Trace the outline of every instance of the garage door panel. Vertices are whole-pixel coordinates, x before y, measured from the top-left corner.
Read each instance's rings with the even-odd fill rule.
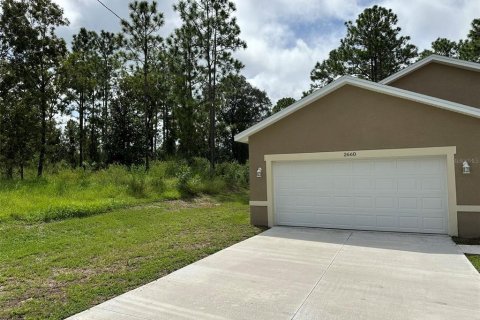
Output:
[[[392,178],[378,178],[376,179],[375,180],[375,187],[376,191],[381,192],[387,192],[396,191],[397,189],[397,183],[396,179]]]
[[[313,222],[313,214],[309,213],[303,213],[299,212],[293,216],[288,214],[279,214],[278,217],[280,223],[286,224],[290,224],[295,223],[296,225],[300,225],[307,226],[313,225],[312,220]]]
[[[390,209],[397,208],[396,198],[392,197],[376,197],[375,202],[375,207],[379,209]]]
[[[440,218],[441,217],[436,218],[432,217],[424,217],[423,220],[423,228],[427,230],[436,230],[436,231],[444,229],[444,219]]]
[[[446,167],[445,158],[412,158],[324,161],[292,162],[273,163],[274,185],[273,183],[275,224],[311,226],[337,228],[349,228],[373,230],[447,233],[447,214],[448,210],[446,180]]]
[[[422,209],[427,210],[437,210],[442,209],[445,207],[444,204],[444,200],[441,198],[437,197],[433,198],[434,197],[431,197],[427,198],[423,198],[422,201]]]
[[[336,175],[350,175],[352,170],[352,163],[347,161],[339,162],[333,162],[333,168],[332,173]]]
[[[352,165],[353,175],[365,175],[365,174],[369,175],[373,172],[374,168],[374,162],[370,160],[358,160],[354,162],[352,162]]]
[[[398,221],[400,229],[401,228],[407,229],[411,229],[420,230],[420,218],[417,216],[399,216]]]
[[[353,226],[352,220],[353,220],[351,215],[341,214],[330,213],[327,213],[323,214],[315,214],[315,224],[321,226],[325,227],[329,227],[331,228],[337,226],[340,228],[348,228]]]
[[[354,207],[357,209],[373,209],[374,205],[374,198],[372,197],[355,197],[354,202]]]
[[[334,188],[341,191],[350,190],[352,186],[352,181],[351,177],[343,176],[338,176],[333,180],[334,182]]]
[[[334,206],[340,208],[352,208],[353,206],[353,198],[349,196],[336,196],[338,197],[334,197]]]
[[[421,184],[421,189],[424,191],[442,191],[445,189],[445,185],[440,177],[428,177],[430,178],[426,178],[422,179]]]
[[[419,181],[417,178],[413,177],[399,177],[398,180],[397,187],[398,185],[398,191],[405,192],[416,192],[419,188]]]
[[[397,221],[398,217],[394,215],[378,215],[377,218],[377,226],[381,229],[387,229],[396,228],[398,225]]]
[[[403,175],[416,174],[418,173],[418,166],[416,161],[412,159],[398,159],[397,162],[397,172]]]
[[[419,202],[418,198],[414,197],[399,197],[398,200],[398,208],[401,209],[418,209],[419,207]]]
[[[315,196],[314,203],[315,207],[320,208],[327,208],[332,206],[333,202],[333,197],[329,196],[317,196],[316,198]]]
[[[388,176],[392,174],[392,172],[396,171],[396,161],[392,159],[385,160],[381,159],[383,160],[374,160],[374,173],[376,174],[380,174],[386,176]]]
[[[365,215],[359,214],[361,215],[355,215],[354,218],[354,225],[359,227],[362,228],[375,228],[376,226],[376,216],[374,215]]]

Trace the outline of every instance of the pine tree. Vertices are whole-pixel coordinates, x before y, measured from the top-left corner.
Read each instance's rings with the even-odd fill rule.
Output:
[[[70,110],[78,114],[79,124],[79,136],[78,140],[79,146],[79,165],[84,168],[86,137],[86,127],[88,106],[95,108],[94,96],[97,83],[96,77],[97,71],[96,65],[97,57],[95,50],[99,36],[93,31],[89,31],[82,27],[78,34],[74,35],[72,42],[72,51],[64,63],[62,73],[66,88],[70,89],[68,93],[68,100],[76,105],[76,109]]]
[[[471,24],[471,29],[468,34],[466,40],[460,42],[460,58],[464,60],[480,63],[480,18],[478,19],[474,19]]]
[[[110,102],[113,98],[114,90],[122,65],[120,57],[123,49],[122,44],[123,40],[121,34],[116,34],[102,30],[99,35],[98,39],[97,52],[99,59],[98,81],[100,91],[99,95],[101,99],[101,129],[102,151],[102,161],[106,162],[105,147],[108,137],[110,110]]]
[[[209,158],[212,170],[214,169],[216,158],[216,147],[217,101],[218,97],[217,88],[219,83],[224,76],[243,67],[242,63],[233,57],[233,52],[242,48],[246,48],[246,43],[240,39],[240,29],[233,14],[236,10],[235,4],[227,0],[181,0],[174,8],[178,11],[183,22],[188,30],[192,30],[195,35],[194,39],[198,48],[200,57],[198,69],[203,81],[203,96],[208,109],[209,119],[209,132],[208,136],[209,154]]]
[[[39,122],[38,147],[38,158],[37,175],[42,177],[47,150],[47,140],[48,130],[54,114],[57,112],[57,98],[61,94],[55,86],[57,80],[59,67],[66,53],[65,41],[57,37],[55,31],[56,27],[67,25],[68,21],[64,18],[62,9],[50,0],[34,0],[24,1],[4,0],[2,4],[2,12],[0,24],[5,41],[14,62],[16,79],[29,93],[27,106],[31,106]]]
[[[275,113],[276,113],[286,108],[292,104],[296,102],[296,101],[294,98],[290,97],[286,97],[278,100],[275,106],[273,107],[272,112]]]
[[[184,25],[175,30],[171,36],[167,39],[168,51],[167,60],[169,69],[170,79],[169,89],[171,102],[174,106],[173,110],[177,123],[178,151],[180,155],[189,159],[195,156],[199,156],[203,155],[206,148],[203,130],[206,119],[206,114],[200,106],[200,102],[198,98],[198,86],[200,82],[199,75],[199,50],[194,44],[198,42],[195,38],[196,34],[191,26]]]
[[[347,34],[341,41],[339,48],[331,51],[327,60],[317,63],[311,73],[312,89],[323,86],[343,75],[350,75],[377,82],[398,71],[411,63],[417,55],[417,48],[409,43],[410,37],[400,35],[401,28],[397,26],[398,18],[391,10],[376,5],[364,10],[358,17],[355,22],[349,21],[345,23]]]
[[[141,70],[143,77],[143,114],[145,142],[144,149],[145,167],[147,171],[150,166],[150,161],[153,151],[153,143],[155,134],[154,129],[154,124],[156,117],[156,106],[153,100],[153,87],[151,82],[153,58],[157,56],[163,40],[159,33],[160,29],[164,23],[164,18],[162,13],[158,12],[156,1],[150,3],[146,1],[135,1],[129,4],[130,12],[130,21],[122,20],[122,28],[126,41],[125,43],[129,51],[128,58],[136,63],[136,67]]]
[[[271,102],[266,93],[259,89],[254,87],[248,82],[244,76],[232,74],[223,78],[219,86],[220,98],[219,127],[221,151],[224,160],[230,161],[233,160],[243,163],[248,159],[248,146],[235,142],[234,139],[235,135],[267,117],[269,114],[271,106]]]

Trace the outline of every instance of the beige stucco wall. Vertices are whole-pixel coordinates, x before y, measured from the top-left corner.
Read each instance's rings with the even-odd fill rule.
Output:
[[[457,146],[456,166],[457,203],[461,205],[480,205],[480,119],[475,118],[409,101],[346,85],[323,98],[249,137],[251,201],[267,201],[267,195],[265,174],[262,178],[256,178],[256,169],[261,166],[265,173],[264,154],[274,154],[320,152],[433,147]],[[464,176],[461,172],[461,162],[467,158],[472,164],[472,174]],[[254,218],[259,221],[265,218]]]
[[[463,104],[475,107],[480,108],[480,72],[477,72],[446,65],[436,62],[432,62],[427,65],[420,68],[411,73],[388,84],[388,85],[411,91],[420,93]]]
[[[458,212],[459,236],[459,237],[464,238],[480,238],[480,212]]]

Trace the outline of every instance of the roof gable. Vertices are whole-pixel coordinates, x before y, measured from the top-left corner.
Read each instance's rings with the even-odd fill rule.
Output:
[[[455,67],[464,69],[474,71],[480,72],[480,63],[476,63],[443,56],[433,54],[427,57],[414,63],[394,74],[386,78],[379,82],[381,84],[388,84],[409,74],[420,68],[421,68],[431,63],[437,63]]]
[[[434,107],[451,111],[478,118],[480,118],[480,109],[417,93],[357,78],[350,76],[344,76],[322,88],[317,90],[308,96],[300,100],[283,110],[256,124],[235,136],[235,141],[239,142],[248,143],[248,137],[275,123],[315,101],[346,85],[350,85],[372,91],[396,97],[422,103]]]

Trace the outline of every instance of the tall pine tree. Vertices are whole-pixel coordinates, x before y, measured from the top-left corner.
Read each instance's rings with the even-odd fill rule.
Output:
[[[417,55],[417,48],[409,43],[410,37],[400,35],[401,28],[397,26],[398,18],[391,10],[376,5],[364,10],[358,17],[355,22],[349,21],[345,23],[347,34],[341,41],[339,48],[330,52],[328,59],[317,63],[311,73],[312,89],[324,86],[342,75],[351,75],[377,82],[398,71],[412,62]]]
[[[242,48],[246,48],[246,43],[240,39],[240,29],[237,23],[236,18],[232,16],[236,9],[235,4],[227,0],[182,0],[174,7],[179,13],[184,25],[188,30],[192,30],[195,35],[194,39],[199,51],[200,59],[198,69],[203,81],[203,92],[204,100],[208,110],[209,118],[209,132],[208,136],[209,154],[209,158],[212,170],[214,169],[216,158],[216,148],[217,102],[218,96],[217,87],[222,78],[233,71],[237,71],[243,67],[242,63],[233,57],[233,52]]]
[[[130,21],[122,20],[122,28],[125,38],[125,43],[128,49],[128,58],[132,61],[136,63],[136,67],[142,72],[143,78],[143,114],[145,142],[144,149],[145,168],[148,170],[150,166],[150,162],[153,152],[154,137],[156,133],[154,124],[156,117],[156,105],[153,99],[153,86],[151,81],[153,60],[158,54],[163,40],[159,32],[164,23],[164,18],[162,13],[158,12],[156,0],[151,3],[147,1],[134,1],[129,5],[130,11]]]

